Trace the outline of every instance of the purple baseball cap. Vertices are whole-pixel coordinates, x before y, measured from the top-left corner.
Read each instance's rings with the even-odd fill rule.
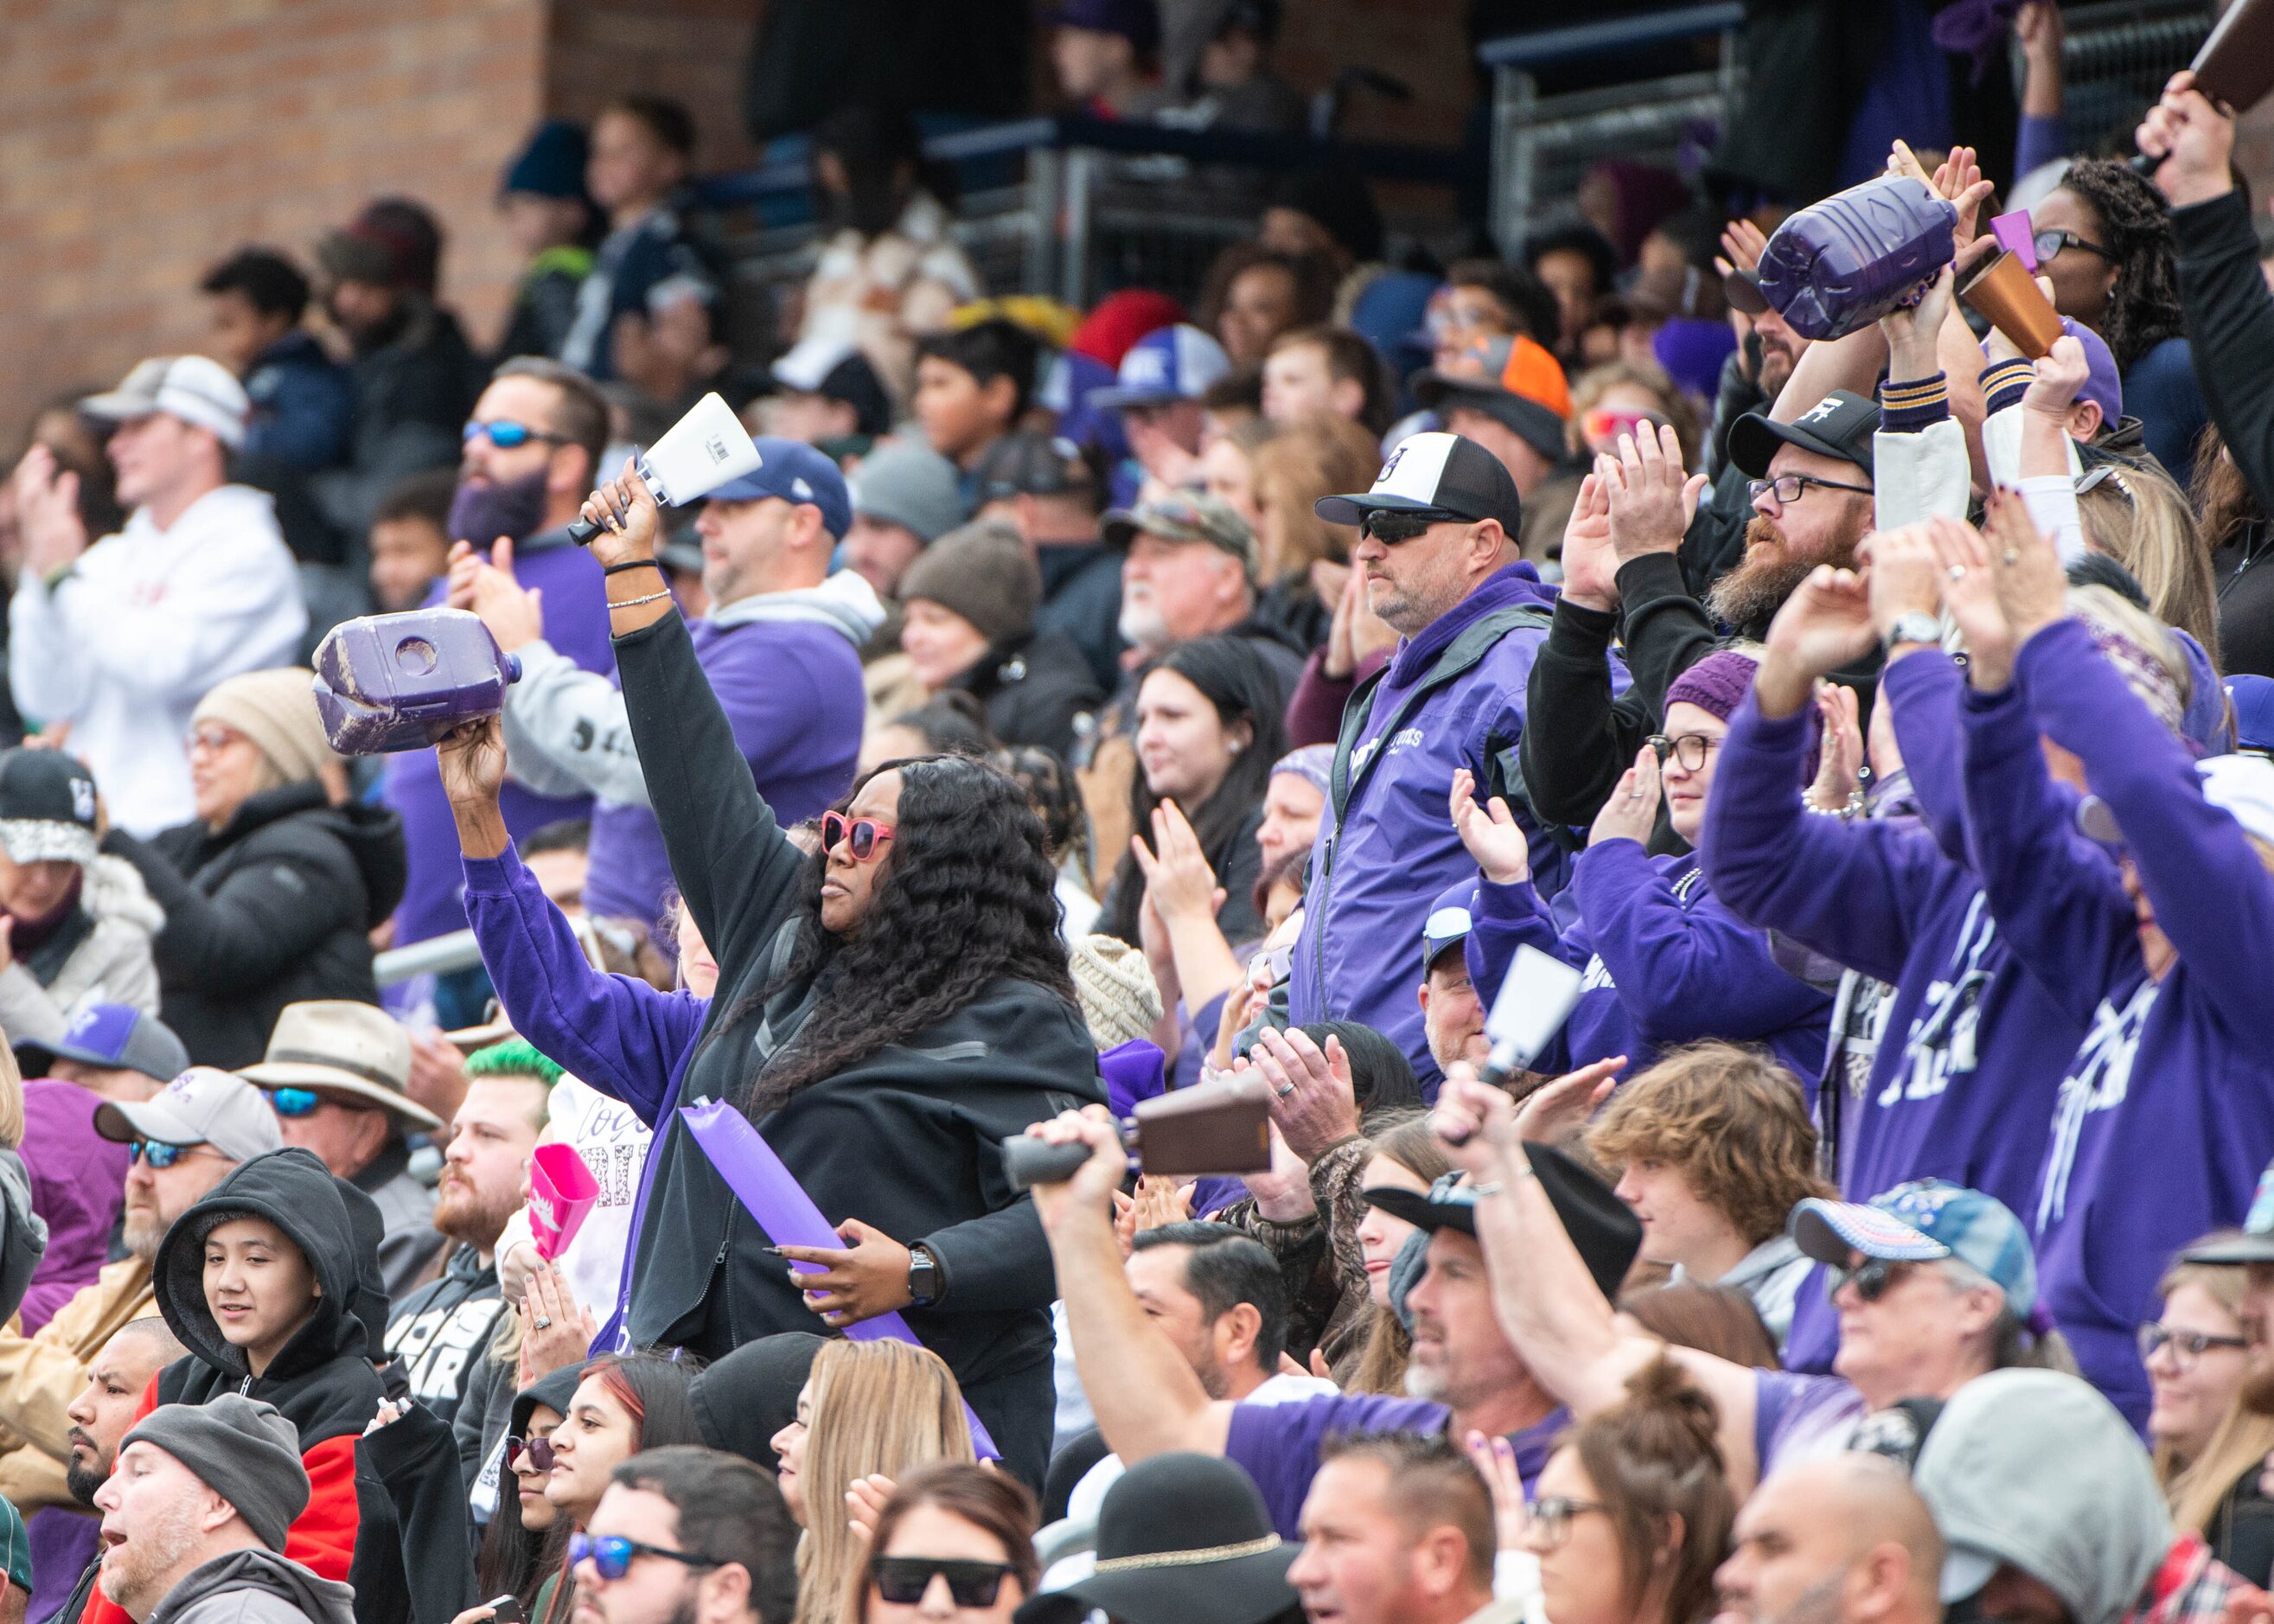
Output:
[[[2077,394],[2080,400],[2091,400],[2100,406],[2103,423],[2112,429],[2124,415],[2121,378],[2111,350],[2100,335],[2070,317],[2060,318],[2064,334],[2078,339],[2084,348],[2088,362],[2088,378]]]
[[[1157,47],[1160,35],[1160,18],[1156,0],[1061,0],[1044,11],[1044,20],[1057,25],[1092,32],[1116,34],[1127,38],[1140,51],[1150,51]]]

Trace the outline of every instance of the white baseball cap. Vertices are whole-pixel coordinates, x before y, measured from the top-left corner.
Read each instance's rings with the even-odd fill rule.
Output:
[[[138,364],[116,389],[82,400],[79,409],[88,415],[109,421],[124,422],[162,412],[212,433],[231,451],[242,449],[251,404],[239,381],[222,365],[204,356],[156,357]]]
[[[2274,845],[2274,762],[2255,754],[2238,753],[2210,757],[2195,764],[2206,800],[2229,812],[2247,834]]]

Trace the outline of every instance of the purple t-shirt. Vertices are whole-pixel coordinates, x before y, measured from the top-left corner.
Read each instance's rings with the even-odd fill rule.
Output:
[[[1843,1451],[1868,1409],[1858,1392],[1840,1377],[1764,1371],[1756,1373],[1754,1437],[1758,1477],[1764,1480],[1779,1467]]]
[[[1337,1395],[1275,1406],[1240,1404],[1232,1409],[1224,1454],[1256,1483],[1278,1532],[1285,1539],[1299,1539],[1300,1511],[1320,1463],[1321,1446],[1330,1438],[1351,1433],[1396,1431],[1436,1435],[1446,1431],[1450,1413],[1445,1406],[1432,1401],[1384,1395]],[[1531,1427],[1509,1435],[1527,1493],[1570,1418],[1561,1408]]]

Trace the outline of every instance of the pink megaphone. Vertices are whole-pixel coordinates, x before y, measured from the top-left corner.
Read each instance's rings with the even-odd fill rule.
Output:
[[[533,1152],[529,1209],[534,1242],[540,1257],[549,1263],[566,1250],[589,1212],[597,1203],[600,1188],[584,1160],[571,1144],[556,1141],[538,1145]]]

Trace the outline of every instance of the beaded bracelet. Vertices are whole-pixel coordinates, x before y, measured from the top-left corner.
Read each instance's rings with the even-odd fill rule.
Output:
[[[666,590],[644,595],[627,600],[609,601],[607,608],[612,611],[666,601],[671,597],[671,593]]]

